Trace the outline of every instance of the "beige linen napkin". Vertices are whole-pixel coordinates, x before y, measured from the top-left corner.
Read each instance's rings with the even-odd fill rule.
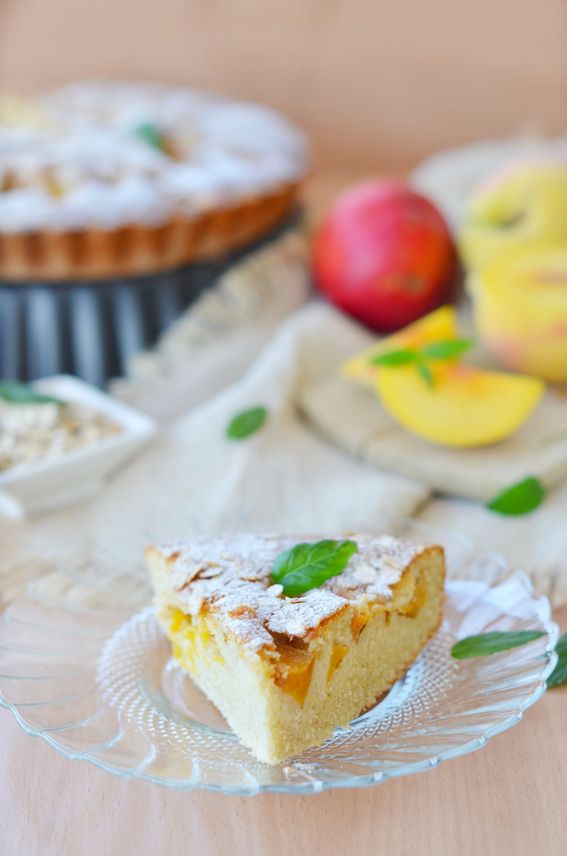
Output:
[[[215,394],[238,380],[270,339],[281,322],[306,302],[310,291],[307,241],[302,229],[298,227],[232,267],[220,277],[214,288],[205,292],[161,338],[155,348],[135,356],[129,366],[128,377],[115,380],[111,385],[112,394],[126,403],[142,410],[163,424],[183,415],[191,408],[212,398]]]
[[[430,527],[432,534],[453,531],[464,534],[481,549],[497,550],[514,568],[519,568],[527,572],[537,590],[548,597],[555,607],[567,605],[567,484],[549,493],[542,506],[527,516],[505,517],[493,513],[480,505],[456,499],[435,498],[426,505],[420,515],[420,519]]]
[[[361,331],[328,305],[313,302],[291,317],[241,380],[208,402],[190,412],[164,431],[159,441],[114,481],[94,505],[86,524],[98,548],[123,560],[139,556],[144,545],[151,541],[184,538],[196,533],[242,530],[311,533],[351,530],[385,531],[390,520],[411,514],[427,497],[428,489],[413,480],[376,471],[322,441],[303,422],[295,406],[300,391],[339,363],[361,343]],[[229,441],[224,428],[235,413],[258,404],[268,407],[269,416],[264,428],[244,441]]]
[[[343,359],[366,344],[369,335],[328,305],[312,302],[289,318],[242,379],[165,428],[155,444],[140,458],[121,472],[92,506],[64,511],[29,525],[10,525],[11,539],[0,537],[4,562],[0,562],[4,599],[12,599],[28,579],[45,573],[47,560],[53,566],[61,553],[94,557],[93,575],[102,564],[106,573],[118,573],[121,596],[148,597],[140,553],[147,542],[223,530],[285,530],[299,534],[352,529],[378,531],[395,527],[400,518],[413,514],[428,525],[427,538],[464,534],[484,548],[500,550],[513,565],[527,570],[539,590],[549,595],[556,607],[567,602],[567,487],[554,491],[535,514],[517,519],[502,518],[473,503],[454,499],[432,499],[423,482],[385,473],[330,445],[303,421],[296,405],[329,371],[334,372]],[[223,434],[227,423],[236,412],[261,403],[269,409],[269,421],[257,434],[242,442],[228,441]],[[42,595],[66,599],[80,597],[88,568],[68,566],[40,581]],[[99,585],[95,597],[104,596]],[[364,396],[369,407],[373,396]],[[224,359],[232,358],[228,348]]]

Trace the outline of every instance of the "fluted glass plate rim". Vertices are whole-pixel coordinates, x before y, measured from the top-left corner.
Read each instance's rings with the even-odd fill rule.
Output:
[[[337,788],[359,788],[372,786],[403,776],[434,769],[447,760],[460,757],[483,748],[491,738],[511,728],[520,722],[526,710],[534,704],[545,692],[547,678],[555,666],[556,656],[554,650],[559,634],[558,627],[552,619],[550,605],[546,598],[535,593],[531,581],[523,571],[513,571],[509,569],[503,579],[515,581],[523,587],[525,596],[536,603],[542,630],[547,634],[545,651],[541,657],[541,668],[536,686],[520,698],[508,716],[486,726],[481,734],[472,737],[470,741],[444,749],[431,757],[366,775],[347,776],[331,780],[313,778],[305,782],[281,783],[250,782],[244,785],[218,784],[195,776],[185,779],[157,776],[145,769],[152,761],[151,751],[141,762],[129,769],[97,757],[95,751],[101,747],[92,747],[83,752],[72,750],[62,744],[57,735],[65,731],[68,726],[51,729],[34,728],[27,720],[21,704],[8,702],[0,688],[0,705],[10,710],[21,728],[30,735],[39,736],[69,760],[84,760],[105,771],[120,777],[147,781],[176,790],[202,790],[236,796],[251,796],[261,793],[314,794]],[[121,722],[115,742],[121,741],[128,723]],[[101,647],[98,660],[109,640],[120,629],[115,627]],[[499,579],[496,584],[479,583],[488,591],[503,581]],[[458,582],[449,580],[448,589],[450,593]],[[139,612],[126,618],[125,624],[134,620]]]

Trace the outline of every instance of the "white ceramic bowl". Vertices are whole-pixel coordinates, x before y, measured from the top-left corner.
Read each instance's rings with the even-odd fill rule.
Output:
[[[3,516],[15,516],[14,509],[19,504],[26,513],[40,513],[87,499],[98,491],[109,474],[148,443],[156,432],[156,424],[146,416],[116,401],[106,394],[75,377],[64,375],[57,375],[34,382],[34,387],[43,392],[70,402],[83,404],[107,416],[122,427],[122,431],[86,446],[66,452],[57,457],[14,467],[0,473],[0,496],[4,495],[0,508],[8,511]]]

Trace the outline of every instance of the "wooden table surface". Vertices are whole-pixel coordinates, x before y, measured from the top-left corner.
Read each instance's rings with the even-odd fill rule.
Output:
[[[432,771],[362,790],[339,790],[308,797],[267,795],[251,798],[232,798],[208,793],[172,792],[141,782],[117,779],[83,762],[69,762],[41,739],[25,736],[9,711],[0,710],[0,856],[122,856],[126,854],[225,856],[289,856],[405,854],[416,856],[561,856],[567,852],[567,686],[545,694],[516,727],[492,739],[484,749],[444,764]],[[310,192],[319,213],[337,188],[351,179],[353,174],[321,177]],[[557,612],[556,620],[567,631],[567,608]]]
[[[121,856],[128,854],[223,856],[304,856],[399,854],[419,856],[559,856],[567,852],[567,687],[547,692],[516,727],[492,739],[481,751],[444,763],[435,770],[361,790],[337,790],[314,796],[265,795],[248,798],[234,798],[208,793],[173,792],[140,782],[117,779],[83,762],[68,762],[42,740],[24,735],[8,711],[0,711],[0,778],[0,853],[4,856]],[[567,608],[556,615],[566,630]]]
[[[266,103],[284,111],[306,128],[323,164],[366,163],[401,167],[441,148],[536,129],[563,134],[566,120],[567,58],[565,47],[567,4],[562,0],[478,0],[468,5],[465,22],[461,5],[453,0],[405,0],[389,4],[368,0],[288,0],[284,3],[261,0],[59,0],[0,0],[0,87],[19,91],[77,78],[136,78],[184,83]]]

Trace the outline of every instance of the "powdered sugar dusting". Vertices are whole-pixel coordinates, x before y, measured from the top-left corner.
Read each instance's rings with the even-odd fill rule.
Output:
[[[33,231],[43,228],[59,230],[90,228],[112,229],[124,224],[160,224],[175,216],[189,217],[302,178],[308,167],[308,151],[304,135],[281,115],[259,105],[238,102],[187,89],[146,84],[100,83],[74,83],[37,98],[3,110],[0,101],[0,231],[11,232]],[[148,123],[156,126],[172,145],[172,151],[157,149],[139,136],[135,129]]]
[[[327,581],[325,588],[350,599],[363,593],[367,596],[379,599],[390,598],[392,594],[392,588],[399,580],[406,567],[422,548],[389,536],[374,538],[367,536],[353,536],[359,545],[359,552],[352,556],[345,570],[342,574]]]
[[[281,586],[272,584],[271,573],[275,557],[281,552],[298,543],[300,539],[288,536],[239,534],[213,537],[197,537],[189,542],[179,542],[157,548],[171,565],[171,586],[177,594],[176,602],[190,614],[197,615],[204,603],[245,644],[255,650],[262,648],[275,648],[274,635],[301,639],[327,619],[345,609],[349,602],[386,600],[392,597],[392,590],[411,561],[423,548],[387,536],[349,535],[359,545],[359,552],[353,555],[343,573],[330,579],[320,587],[294,598],[283,596]]]

